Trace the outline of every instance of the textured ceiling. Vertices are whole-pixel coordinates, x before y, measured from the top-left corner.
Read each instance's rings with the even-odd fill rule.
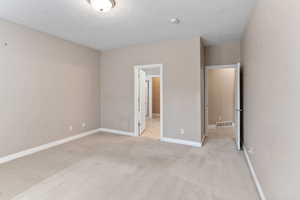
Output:
[[[122,47],[134,44],[142,44],[171,39],[183,39],[198,36],[202,36],[205,40],[207,44],[218,44],[227,41],[235,40],[239,39],[247,22],[249,14],[255,3],[255,0],[146,0],[116,0],[117,5],[111,12],[105,13],[98,13],[91,8],[87,0],[1,0],[0,5],[0,18],[30,27],[39,31],[48,33],[73,42],[101,50]],[[177,16],[182,22],[178,25],[170,24],[169,19]]]

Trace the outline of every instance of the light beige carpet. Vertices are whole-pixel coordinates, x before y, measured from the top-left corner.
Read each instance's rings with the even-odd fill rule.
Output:
[[[232,139],[210,139],[203,148],[196,148],[173,144],[164,143],[144,137],[137,138],[100,133],[45,151],[8,163],[0,165],[0,200],[12,199],[19,200],[120,200],[222,200],[258,200],[257,195],[242,154],[234,151]]]

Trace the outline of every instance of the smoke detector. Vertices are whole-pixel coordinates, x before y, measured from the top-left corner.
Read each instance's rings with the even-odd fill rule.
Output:
[[[180,23],[180,19],[176,18],[171,18],[170,21],[171,24],[179,24]]]

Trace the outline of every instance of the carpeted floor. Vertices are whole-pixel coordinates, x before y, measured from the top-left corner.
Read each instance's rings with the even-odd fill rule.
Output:
[[[6,200],[10,199],[19,200],[120,200],[258,200],[255,189],[245,162],[242,153],[235,152],[232,140],[219,138],[209,139],[204,148],[196,148],[180,145],[164,143],[144,137],[129,137],[100,133],[23,158],[0,166],[0,200]]]

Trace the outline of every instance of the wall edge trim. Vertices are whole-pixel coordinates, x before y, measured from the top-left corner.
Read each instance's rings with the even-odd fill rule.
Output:
[[[256,189],[258,193],[260,200],[266,200],[265,194],[263,190],[257,175],[253,165],[250,159],[249,155],[247,151],[247,148],[244,144],[244,151],[243,149],[245,159],[252,177],[253,180],[256,187]]]
[[[45,144],[35,147],[21,151],[16,153],[10,154],[6,156],[0,157],[0,164],[3,164],[17,159],[20,158],[31,155],[35,153],[49,149],[75,140],[91,135],[96,133],[100,131],[100,129],[96,129],[85,132],[84,132],[74,136],[68,137],[58,140]]]
[[[102,132],[110,133],[114,134],[123,135],[130,136],[134,136],[134,133],[133,132],[129,132],[125,131],[112,129],[106,128],[100,128],[99,131]]]
[[[202,147],[202,143],[193,141],[185,140],[178,139],[172,138],[163,137],[159,140],[162,142],[172,143],[177,144],[186,145],[196,147]]]

